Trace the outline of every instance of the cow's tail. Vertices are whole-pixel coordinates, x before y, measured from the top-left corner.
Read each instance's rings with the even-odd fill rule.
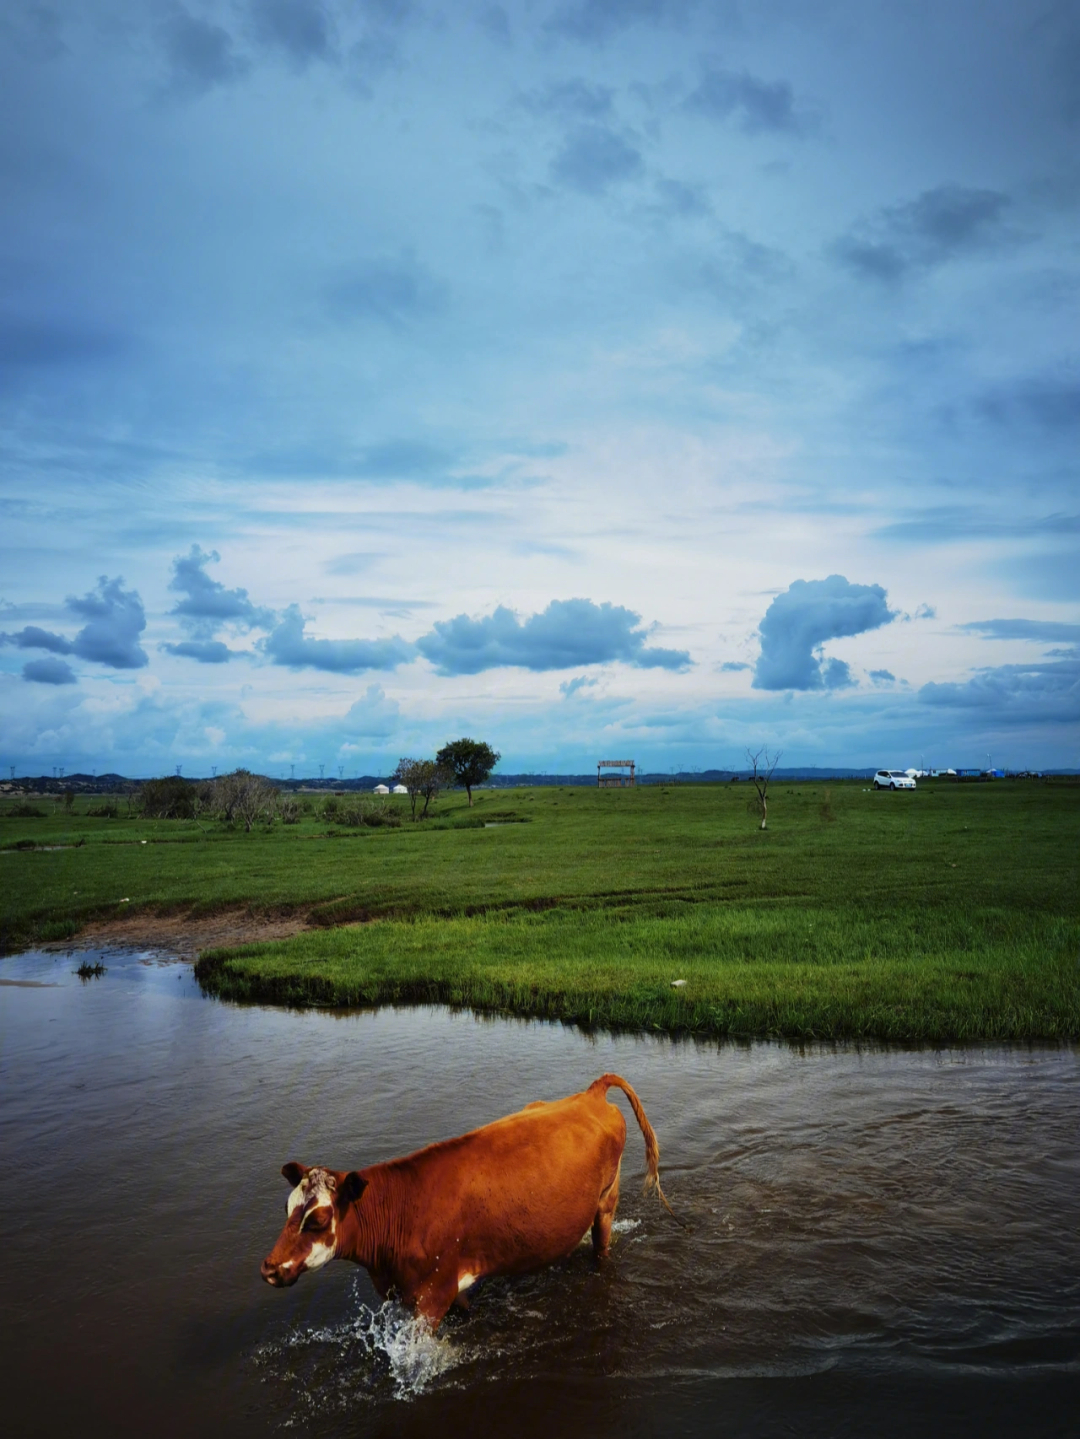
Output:
[[[644,1187],[646,1194],[653,1188],[669,1213],[676,1217],[661,1188],[659,1177],[659,1146],[656,1135],[635,1092],[626,1080],[615,1074],[609,1073],[603,1075],[590,1086],[590,1091],[599,1091],[601,1095],[606,1095],[608,1088],[617,1087],[626,1095],[641,1130],[645,1142],[647,1173]]]

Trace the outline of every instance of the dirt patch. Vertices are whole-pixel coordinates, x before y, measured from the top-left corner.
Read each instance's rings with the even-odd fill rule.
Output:
[[[144,913],[90,922],[82,928],[76,938],[76,943],[109,944],[166,949],[182,957],[194,959],[200,951],[220,946],[233,946],[252,942],[288,938],[310,927],[306,913],[295,913],[288,916],[259,914],[241,907],[211,914],[173,913],[159,915]],[[68,941],[61,947],[70,949],[72,941]]]

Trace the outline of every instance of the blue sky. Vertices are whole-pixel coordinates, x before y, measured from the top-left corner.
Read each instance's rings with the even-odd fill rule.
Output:
[[[97,0],[93,6],[9,0],[0,16],[0,763],[37,774],[53,765],[144,774],[248,765],[274,772],[378,772],[464,733],[491,741],[510,770],[584,770],[601,757],[632,757],[645,768],[730,767],[766,742],[794,765],[1080,765],[1080,7],[1073,3],[872,4],[872,0],[553,0],[445,5],[396,0]]]

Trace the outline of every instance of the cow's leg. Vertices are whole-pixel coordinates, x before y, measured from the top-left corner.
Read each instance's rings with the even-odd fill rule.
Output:
[[[411,1306],[416,1314],[426,1320],[434,1331],[454,1302],[458,1294],[456,1275],[452,1274],[447,1275],[436,1273],[427,1277],[412,1296],[406,1296],[406,1300]]]
[[[619,1170],[617,1169],[613,1181],[601,1194],[597,1210],[592,1227],[592,1240],[595,1257],[599,1260],[607,1258],[610,1250],[610,1235],[619,1197]]]

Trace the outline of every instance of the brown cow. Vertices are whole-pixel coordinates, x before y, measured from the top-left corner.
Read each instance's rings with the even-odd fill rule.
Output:
[[[523,1273],[572,1253],[590,1228],[596,1258],[606,1258],[619,1194],[619,1173],[627,1129],[621,1111],[606,1100],[607,1089],[617,1086],[626,1094],[645,1139],[647,1167],[646,1191],[653,1187],[669,1210],[658,1181],[658,1140],[632,1087],[616,1074],[604,1074],[585,1091],[555,1102],[540,1102],[460,1137],[439,1142],[406,1157],[344,1173],[290,1162],[281,1171],[291,1186],[286,1226],[260,1270],[265,1281],[280,1288],[336,1257],[363,1264],[381,1297],[393,1291],[434,1327],[475,1281],[489,1275]]]

